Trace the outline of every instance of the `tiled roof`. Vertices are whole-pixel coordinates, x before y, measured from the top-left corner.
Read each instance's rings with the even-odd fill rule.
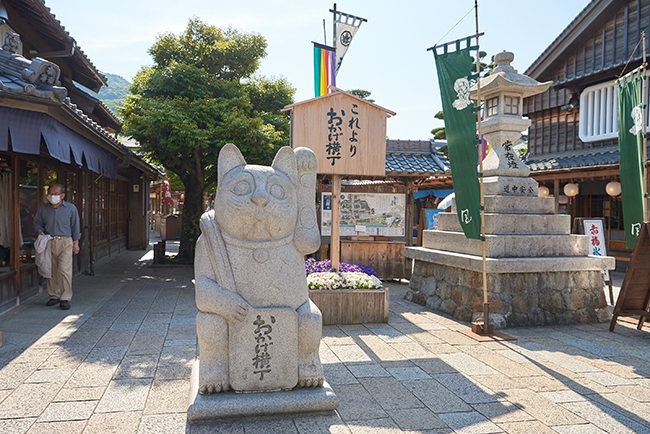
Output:
[[[529,167],[532,172],[569,169],[595,167],[607,165],[614,165],[619,163],[619,156],[618,147],[608,147],[606,148],[600,148],[560,154],[549,154],[530,157],[523,162]]]
[[[418,176],[445,175],[445,171],[449,169],[449,164],[445,156],[437,150],[435,140],[387,140],[386,147],[386,174],[395,175]]]

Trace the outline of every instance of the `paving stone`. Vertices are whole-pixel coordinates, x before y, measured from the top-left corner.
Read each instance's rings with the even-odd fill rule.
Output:
[[[497,426],[505,432],[509,434],[557,434],[557,432],[545,425],[538,421],[534,420],[534,421],[506,422],[501,423],[497,423]]]
[[[614,386],[631,385],[635,384],[633,380],[628,379],[620,377],[609,372],[604,372],[588,372],[582,373],[583,376],[600,384],[604,386]]]
[[[392,419],[388,418],[381,418],[377,419],[374,419],[361,422],[354,421],[348,425],[353,434],[400,434],[402,432]]]
[[[449,390],[455,394],[468,404],[473,404],[490,402],[494,402],[498,400],[499,396],[489,389],[482,385],[474,381],[462,374],[458,373],[454,374],[439,374],[434,376],[434,378]]]
[[[367,354],[367,355],[376,360],[383,361],[397,361],[406,360],[408,359],[396,350],[382,338],[374,335],[366,335],[360,337],[362,342],[358,344]]]
[[[456,331],[450,330],[435,330],[430,332],[433,336],[451,345],[475,345],[476,341]]]
[[[570,425],[587,423],[587,421],[573,413],[564,409],[566,408],[554,403],[548,399],[528,389],[512,389],[504,393],[504,397],[512,403],[518,406],[541,422],[547,425]]]
[[[432,377],[418,367],[396,367],[392,368],[388,368],[386,369],[393,377],[399,381],[429,379]]]
[[[527,365],[515,362],[500,354],[493,354],[478,354],[474,356],[476,359],[492,368],[509,377],[531,377],[529,376],[539,375],[536,370],[529,369]]]
[[[581,349],[597,355],[601,357],[606,357],[623,356],[624,353],[602,345],[582,339],[573,337],[559,337],[558,340]]]
[[[392,375],[378,363],[351,363],[346,366],[350,371],[356,378],[377,377],[389,377]]]
[[[608,434],[602,430],[591,424],[585,425],[578,425],[558,426],[554,426],[553,430],[560,434]]]
[[[136,332],[133,330],[108,330],[102,337],[97,344],[96,347],[114,347],[129,346]]]
[[[73,401],[71,402],[54,402],[49,405],[38,419],[37,422],[49,422],[75,420],[85,420],[89,419],[98,402],[99,401]]]
[[[140,424],[141,412],[118,412],[116,413],[94,413],[89,420],[86,429],[84,430],[84,434],[136,434]]]
[[[644,426],[601,404],[590,401],[584,401],[582,402],[576,402],[560,404],[565,408],[575,414],[583,418],[599,428],[609,433],[624,434],[633,434],[631,433],[643,434],[650,433],[650,428]],[[560,426],[560,423],[555,424]]]
[[[192,424],[190,428],[190,434],[244,434],[243,422],[239,421],[227,420],[227,421],[211,423]]]
[[[0,419],[23,418],[38,417],[48,405],[56,395],[60,389],[60,385],[49,383],[32,383],[28,384],[23,384],[15,389],[0,405]]]
[[[95,347],[88,355],[84,361],[85,364],[95,364],[102,363],[108,365],[112,365],[117,363],[122,360],[129,346],[111,346],[109,347]]]
[[[472,380],[483,385],[484,386],[495,393],[500,393],[509,389],[514,389],[519,388],[522,386],[514,379],[509,378],[504,375],[478,375],[476,376],[472,376]]]
[[[343,336],[333,336],[329,337],[323,336],[321,342],[327,345],[356,345],[356,343],[352,337],[345,335]]]
[[[158,359],[158,355],[142,355],[138,356],[128,356],[123,358],[114,376],[115,379],[126,378],[153,378],[156,371]]]
[[[116,366],[107,365],[101,364],[97,365],[89,364],[85,364],[78,368],[65,385],[70,388],[86,387],[107,386],[111,380],[116,369]]]
[[[74,369],[41,369],[34,372],[30,377],[25,380],[25,383],[65,383],[70,377],[73,373]]]
[[[371,362],[372,360],[362,349],[357,346],[345,345],[338,346],[329,346],[330,350],[335,354],[340,361],[344,363],[357,362]]]
[[[564,390],[568,390],[569,388],[565,383],[545,374],[544,376],[522,377],[513,378],[512,380],[519,386],[515,388],[521,388],[521,387],[529,389],[535,392],[546,392]]]
[[[389,325],[385,324],[380,325],[378,324],[367,324],[366,327],[385,342],[388,343],[406,343],[413,341],[407,337],[401,332]]]
[[[584,396],[572,390],[562,390],[560,391],[544,392],[538,393],[542,396],[546,398],[555,403],[560,403],[582,401],[587,400]]]
[[[412,360],[415,359],[427,359],[435,356],[428,350],[420,344],[416,342],[408,342],[406,343],[401,343],[391,344],[391,347],[397,351],[405,357]]]
[[[338,397],[340,402],[337,411],[344,421],[351,421],[371,419],[384,418],[388,417],[388,415],[377,402],[372,397],[361,384],[351,384],[349,385],[332,385],[332,388]]]
[[[469,375],[491,375],[498,374],[498,372],[479,360],[467,354],[461,353],[455,353],[453,354],[440,354],[439,358],[460,372]]]
[[[109,331],[136,331],[140,328],[140,324],[124,323],[113,323],[109,329]]]
[[[96,408],[95,413],[118,412],[129,412],[143,410],[152,383],[152,379],[126,379],[122,380],[112,380]]]
[[[72,401],[100,400],[106,388],[105,386],[100,386],[98,387],[92,387],[70,388],[65,387],[61,389],[52,402],[57,402],[61,401],[65,402]]]
[[[192,362],[188,363],[183,363],[173,364],[159,365],[156,370],[154,377],[157,380],[162,380],[183,379],[187,380],[191,376]]]
[[[328,415],[298,416],[293,419],[295,426],[300,434],[351,434],[350,430],[336,413]]]
[[[33,417],[34,418],[20,418],[0,420],[0,433],[13,434],[21,434],[26,433],[33,424],[37,418]]]
[[[501,433],[502,429],[477,412],[462,412],[460,413],[443,413],[438,415],[455,433],[464,434],[478,434]]]
[[[501,401],[497,402],[494,402],[482,404],[473,404],[472,407],[481,414],[495,423],[514,422],[531,421],[535,419],[529,414],[522,410],[518,407],[506,401]]]
[[[246,434],[298,434],[296,426],[291,419],[276,419],[274,420],[248,421],[243,421],[244,429]]]
[[[19,386],[29,377],[34,373],[39,365],[39,363],[12,363],[3,367],[0,370],[0,389],[14,389]]]
[[[448,426],[428,408],[414,408],[412,409],[398,409],[390,412],[391,417],[399,427],[401,430],[420,430],[438,428],[445,428]]]
[[[143,416],[138,429],[138,434],[186,434],[187,417],[185,412],[182,413],[170,414],[163,414],[147,415]]]
[[[424,344],[423,346],[428,350],[435,355],[454,353],[458,351],[454,346],[446,343],[441,344]]]
[[[472,411],[471,407],[449,390],[437,381],[433,380],[420,380],[408,381],[401,383],[412,393],[427,407],[437,414],[458,411]]]
[[[153,381],[149,392],[144,409],[144,415],[172,413],[186,413],[188,406],[187,400],[189,393],[190,383],[186,380]]]
[[[357,384],[358,380],[355,377],[345,365],[339,364],[334,365],[325,365],[323,366],[325,378],[330,385],[353,384]],[[363,366],[362,364],[357,366]]]
[[[34,423],[27,432],[27,434],[81,434],[86,425],[87,421],[85,420],[73,420],[69,421],[49,422],[42,422]]]
[[[612,409],[633,420],[643,425],[650,426],[650,406],[635,399],[619,393],[609,393],[605,394],[598,394],[590,395],[588,399]]]
[[[138,332],[131,343],[127,352],[128,355],[160,354],[164,343],[166,333],[162,332]]]
[[[180,346],[164,347],[160,355],[159,361],[159,365],[178,364],[182,364],[193,363],[197,356],[197,345],[195,344],[190,346]]]
[[[362,378],[358,380],[373,398],[381,405],[384,410],[411,408],[420,408],[425,405],[406,387],[393,377],[385,377],[383,378]]]

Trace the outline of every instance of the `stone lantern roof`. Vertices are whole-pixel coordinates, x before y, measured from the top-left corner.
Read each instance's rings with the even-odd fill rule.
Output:
[[[491,72],[489,76],[481,79],[481,99],[484,100],[499,93],[504,92],[515,94],[524,98],[541,93],[547,90],[554,83],[551,81],[541,83],[530,77],[518,73],[516,69],[510,65],[514,58],[513,52],[504,51],[496,54],[494,60],[497,65]],[[470,88],[470,97],[475,100],[476,98],[477,88],[476,84]]]

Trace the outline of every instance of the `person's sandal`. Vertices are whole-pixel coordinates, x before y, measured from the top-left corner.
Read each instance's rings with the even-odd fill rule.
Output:
[[[46,304],[46,306],[53,306],[60,303],[60,300],[58,299],[51,298]]]
[[[66,310],[70,309],[70,305],[69,301],[61,301],[60,303],[60,307],[62,310]]]

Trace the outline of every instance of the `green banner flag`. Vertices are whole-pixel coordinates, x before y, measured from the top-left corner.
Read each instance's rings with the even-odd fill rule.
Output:
[[[470,96],[470,79],[474,77],[472,73],[473,63],[470,54],[470,50],[478,50],[478,47],[471,47],[467,39],[467,48],[461,49],[457,43],[455,52],[448,52],[445,44],[443,54],[437,54],[437,49],[433,48],[441,94],[445,128],[458,218],[466,238],[481,239],[480,191],[478,179],[477,164],[477,144],[476,121]]]
[[[643,209],[644,203],[643,174],[643,105],[642,101],[643,79],[638,69],[617,81],[618,95],[619,158],[619,166],[622,195],[623,221],[624,219],[626,247],[630,250],[634,248],[644,217]]]

